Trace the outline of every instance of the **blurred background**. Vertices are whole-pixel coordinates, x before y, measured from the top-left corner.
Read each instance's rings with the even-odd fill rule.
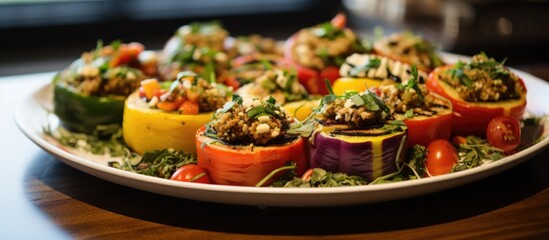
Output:
[[[499,60],[507,58],[507,64],[530,72],[541,77],[549,75],[549,1],[541,0],[518,1],[498,0],[328,0],[321,1],[305,0],[152,0],[0,0],[0,76],[61,70],[84,52],[94,48],[98,38],[108,42],[119,39],[125,42],[137,41],[142,43],[149,49],[160,49],[179,26],[195,21],[220,20],[225,28],[234,36],[256,33],[277,39],[283,40],[299,29],[330,20],[337,12],[345,12],[349,18],[348,25],[365,38],[372,39],[379,35],[404,30],[410,30],[420,34],[431,40],[443,51],[469,55],[483,51]]]

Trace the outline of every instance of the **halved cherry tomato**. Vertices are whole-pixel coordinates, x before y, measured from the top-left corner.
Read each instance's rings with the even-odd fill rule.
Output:
[[[494,118],[489,122],[486,130],[486,134],[489,144],[493,146],[501,149],[505,152],[509,152],[513,150],[520,144],[521,134],[519,121],[513,118],[506,116],[499,116]]]
[[[433,141],[429,144],[428,148],[428,153],[426,163],[425,163],[428,173],[432,176],[440,175],[449,173],[454,165],[458,163],[458,155],[455,149],[451,143],[446,140],[441,139]]]
[[[210,180],[204,169],[203,169],[197,165],[193,164],[188,164],[183,166],[176,170],[176,172],[172,175],[170,179],[180,181],[187,182],[204,183],[209,184]]]

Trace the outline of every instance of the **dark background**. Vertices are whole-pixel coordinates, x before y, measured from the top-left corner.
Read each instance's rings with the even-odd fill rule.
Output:
[[[65,67],[83,52],[93,49],[98,38],[108,42],[119,39],[125,42],[136,41],[143,43],[149,49],[160,49],[179,26],[195,21],[220,20],[225,28],[234,36],[256,33],[282,40],[299,29],[329,20],[338,12],[347,12],[350,26],[366,38],[374,38],[374,29],[384,34],[405,29],[420,33],[434,42],[444,51],[470,55],[483,51],[499,60],[507,58],[507,64],[540,75],[547,74],[549,63],[547,55],[549,51],[549,1],[452,1],[420,0],[416,1],[394,0],[344,0],[340,1],[330,0],[321,1],[309,0],[189,0],[185,1],[167,0],[106,0],[48,1],[12,1],[0,0],[0,76],[60,70]]]

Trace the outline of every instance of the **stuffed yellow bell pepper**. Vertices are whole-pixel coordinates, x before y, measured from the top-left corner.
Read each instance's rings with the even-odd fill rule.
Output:
[[[183,150],[193,154],[196,154],[195,141],[196,131],[205,124],[210,121],[214,110],[222,107],[229,99],[231,95],[230,89],[223,85],[207,81],[191,72],[181,72],[176,81],[160,83],[155,79],[149,79],[142,81],[139,90],[131,95],[125,102],[123,124],[123,134],[125,143],[136,152],[142,154],[146,151],[159,149],[172,148],[178,150]]]

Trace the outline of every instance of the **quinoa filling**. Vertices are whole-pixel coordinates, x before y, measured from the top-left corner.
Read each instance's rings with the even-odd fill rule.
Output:
[[[296,73],[270,66],[251,83],[244,85],[235,92],[242,96],[249,96],[256,97],[262,100],[267,100],[272,96],[278,103],[283,104],[289,102],[306,99],[308,95],[306,89],[298,82]]]
[[[488,57],[483,53],[473,56],[471,63],[458,62],[449,69],[440,73],[439,78],[454,88],[462,99],[469,102],[495,102],[503,100],[519,99],[525,90],[519,81],[519,77],[512,72],[501,63],[496,61],[492,58]]]
[[[266,101],[262,101],[257,98],[248,97],[242,98],[234,94],[233,101],[227,103],[221,108],[214,113],[213,119],[208,125],[208,130],[212,136],[224,142],[231,144],[240,144],[267,145],[284,137],[290,126],[292,119],[276,102],[274,98],[270,98]]]
[[[338,28],[327,22],[313,27],[304,29],[298,32],[294,40],[295,42],[292,48],[292,58],[300,65],[316,69],[323,69],[329,66],[339,66],[343,63],[345,58],[353,53],[365,52],[365,48],[363,47],[355,33],[351,29],[345,28]]]
[[[66,69],[60,72],[59,78],[61,83],[84,95],[93,96],[106,96],[110,95],[127,96],[137,89],[141,80],[145,79],[146,76],[138,69],[123,65],[112,67],[109,65],[109,61],[116,51],[113,46],[102,46],[100,41],[96,49],[82,54],[81,58],[77,60]]]
[[[405,32],[403,33],[396,33],[381,39],[374,43],[374,49],[383,53],[384,52],[388,54],[400,56],[411,64],[415,64],[419,66],[423,66],[431,69],[443,65],[443,62],[436,52],[436,47],[422,37],[409,32]]]

